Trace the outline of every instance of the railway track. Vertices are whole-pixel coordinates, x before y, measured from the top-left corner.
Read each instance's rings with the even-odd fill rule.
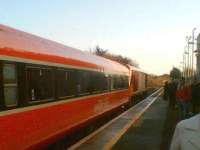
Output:
[[[66,149],[73,150],[80,150],[103,149],[111,149],[112,147],[120,138],[131,126],[135,121],[141,117],[141,116],[162,93],[162,88],[159,89],[152,94],[134,106],[124,112],[107,123],[98,129],[82,139],[68,148]]]

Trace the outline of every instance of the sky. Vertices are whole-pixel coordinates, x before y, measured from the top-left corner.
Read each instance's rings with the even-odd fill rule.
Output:
[[[102,48],[107,49],[112,53],[119,54],[129,57],[138,62],[141,68],[150,73],[159,74],[169,73],[173,66],[179,67],[182,60],[182,54],[186,43],[185,41],[185,37],[192,34],[192,30],[195,26],[197,29],[195,35],[197,35],[200,31],[200,21],[199,17],[200,13],[200,0],[53,0],[0,0],[0,23],[15,28],[52,40],[56,41],[61,43],[84,51],[88,51],[98,45]]]

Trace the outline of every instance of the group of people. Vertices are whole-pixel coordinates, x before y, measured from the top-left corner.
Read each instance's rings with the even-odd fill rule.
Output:
[[[179,118],[181,121],[177,124],[173,137],[171,144],[170,150],[200,150],[200,83],[196,80],[194,80],[191,84],[191,81],[186,83],[184,78],[183,77],[180,81],[175,80],[169,83],[167,81],[164,86],[164,98],[165,100],[169,100],[169,107],[172,109],[176,108],[177,105],[179,109]]]
[[[172,110],[173,109],[177,106],[179,107],[179,119],[182,120],[187,118],[198,113],[198,111],[200,104],[200,82],[199,82],[196,80],[192,81],[194,82],[190,84],[191,83],[186,82],[184,78],[182,78],[182,79],[178,81],[178,80],[171,81],[170,83],[166,82],[165,81],[164,90],[164,97],[162,97],[166,100],[169,100],[169,106]],[[191,108],[190,111],[189,113],[189,108]]]

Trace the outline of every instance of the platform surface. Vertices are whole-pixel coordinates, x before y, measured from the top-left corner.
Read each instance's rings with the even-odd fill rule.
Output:
[[[139,120],[132,125],[129,129],[112,148],[112,150],[160,150],[160,146],[162,138],[162,135],[166,118],[167,114],[168,104],[166,101],[164,101],[160,96],[150,107],[142,116]]]
[[[77,149],[80,150],[89,150],[93,149],[98,150],[107,149],[111,149],[122,136],[122,135],[126,133],[127,130],[131,127],[134,122],[140,118],[142,114],[146,111],[148,112],[149,106],[150,108],[155,101],[160,101],[158,95],[163,91],[160,89],[152,95],[148,97],[147,98],[120,115],[111,121],[107,124],[102,127],[92,134],[87,137],[86,137],[74,145],[69,148],[71,150]]]

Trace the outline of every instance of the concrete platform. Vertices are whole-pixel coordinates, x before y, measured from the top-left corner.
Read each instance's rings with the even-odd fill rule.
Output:
[[[132,149],[139,150],[159,150],[161,145],[162,135],[164,128],[165,121],[167,116],[167,110],[168,102],[164,101],[160,96],[150,107],[142,116],[139,120],[132,125],[132,126],[121,138],[112,148],[112,150],[134,150]]]
[[[120,149],[124,149],[124,146],[132,142],[131,136],[129,140],[125,140],[126,143],[124,143],[125,145],[119,143],[119,145],[117,142],[128,129],[138,120],[145,111],[149,112],[149,107],[154,107],[153,103],[157,103],[157,101],[161,102],[160,101],[159,95],[162,93],[162,89],[160,89],[150,96],[122,114],[103,126],[99,129],[83,139],[69,148],[67,149],[72,150],[76,149],[81,150],[89,150],[93,149],[98,150],[106,149],[110,149],[117,143],[116,148]],[[153,111],[149,117],[153,115],[154,117],[154,115]],[[123,137],[121,141],[123,142]],[[116,147],[112,148],[115,149],[115,148]],[[132,149],[132,147],[129,148]]]

